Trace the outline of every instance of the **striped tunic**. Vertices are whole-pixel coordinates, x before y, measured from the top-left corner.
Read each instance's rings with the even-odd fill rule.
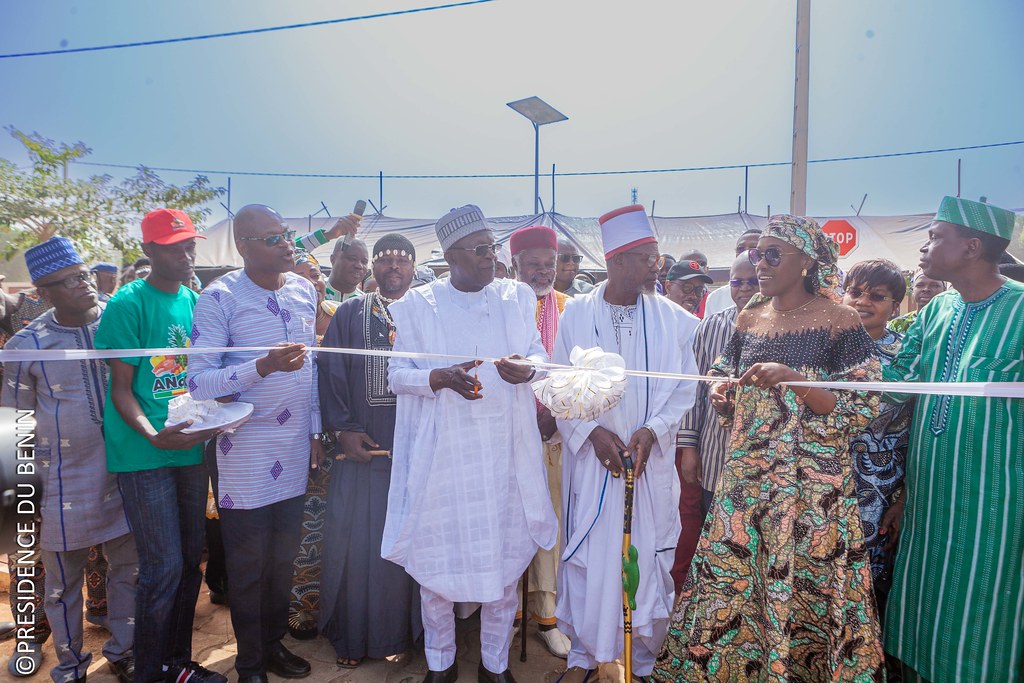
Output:
[[[695,405],[683,418],[677,439],[677,447],[696,447],[701,457],[702,469],[702,486],[705,490],[713,492],[724,467],[730,434],[720,423],[717,414],[710,405],[709,395],[709,382],[698,382]],[[737,310],[735,305],[703,319],[697,328],[694,338],[694,351],[699,373],[703,375],[707,374],[713,364],[728,346],[736,326]]]
[[[233,433],[217,437],[217,463],[219,475],[218,506],[227,509],[253,509],[305,494],[310,456],[310,434],[321,432],[321,423],[316,364],[309,357],[300,371],[278,372],[260,378],[255,363],[265,352],[230,352],[192,355],[189,361],[189,391],[198,400],[230,396],[234,400],[251,403],[255,406],[251,419]],[[241,269],[225,275],[207,287],[200,296],[195,309],[191,339],[193,348],[271,346],[280,342],[301,343],[315,348],[317,295],[311,283],[296,275],[287,272],[284,286],[274,292],[257,286]]]
[[[63,552],[85,548],[117,538],[130,531],[116,477],[107,471],[103,426],[108,374],[107,365],[101,361],[56,361],[7,361],[7,374],[0,404],[22,410],[35,410],[35,453],[43,486],[41,505],[42,518],[40,547],[48,551]],[[94,340],[101,317],[81,327],[66,327],[56,322],[54,309],[49,309],[7,341],[6,350],[87,350],[95,347]]]
[[[931,681],[1024,681],[1024,400],[926,395],[916,400],[906,472],[907,502],[886,618],[885,649]],[[1009,281],[984,301],[968,303],[954,290],[937,295],[919,314],[905,336],[903,348],[885,372],[887,380],[1018,382],[1024,380],[1024,284]]]

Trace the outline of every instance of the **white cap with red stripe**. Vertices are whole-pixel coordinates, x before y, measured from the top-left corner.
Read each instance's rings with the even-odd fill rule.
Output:
[[[643,206],[638,204],[617,209],[604,214],[598,219],[601,226],[603,246],[606,260],[619,253],[624,252],[646,243],[657,242],[652,225]]]

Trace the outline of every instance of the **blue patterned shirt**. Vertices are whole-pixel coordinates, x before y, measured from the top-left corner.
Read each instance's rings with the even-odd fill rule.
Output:
[[[217,437],[217,461],[219,476],[218,505],[225,509],[253,509],[305,494],[309,465],[310,435],[322,431],[315,361],[309,356],[301,369],[294,372],[276,372],[261,378],[256,369],[256,360],[266,352],[228,352],[191,355],[189,363],[189,391],[196,400],[226,397],[255,405],[251,419],[232,433]],[[283,287],[273,292],[258,286],[241,269],[225,275],[203,290],[195,309],[191,339],[194,347],[238,347],[271,346],[280,342],[301,343],[315,349],[317,295],[311,283],[289,272]]]

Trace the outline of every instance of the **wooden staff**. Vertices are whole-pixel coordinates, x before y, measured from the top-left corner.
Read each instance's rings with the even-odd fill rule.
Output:
[[[624,520],[622,550],[623,614],[624,640],[624,656],[625,682],[632,682],[632,611],[636,609],[635,597],[639,581],[638,551],[631,543],[631,533],[633,510],[635,475],[632,457],[623,455],[622,460],[625,472]]]
[[[392,454],[390,450],[367,450],[366,454],[370,456],[381,457],[387,457],[391,458]],[[339,461],[347,459],[346,458],[345,454],[339,454],[335,456],[335,460]]]

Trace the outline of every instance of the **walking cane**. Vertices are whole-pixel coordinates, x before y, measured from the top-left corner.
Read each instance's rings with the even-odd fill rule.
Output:
[[[636,593],[639,582],[638,551],[631,543],[631,534],[634,494],[634,467],[632,457],[623,455],[622,459],[625,475],[624,517],[622,552],[623,614],[625,682],[632,682],[632,611],[636,609]]]
[[[527,662],[526,641],[526,628],[528,621],[527,603],[529,587],[529,571],[530,569],[529,564],[523,574],[522,581],[523,585],[522,592],[522,611],[520,631],[521,643],[520,662]]]

